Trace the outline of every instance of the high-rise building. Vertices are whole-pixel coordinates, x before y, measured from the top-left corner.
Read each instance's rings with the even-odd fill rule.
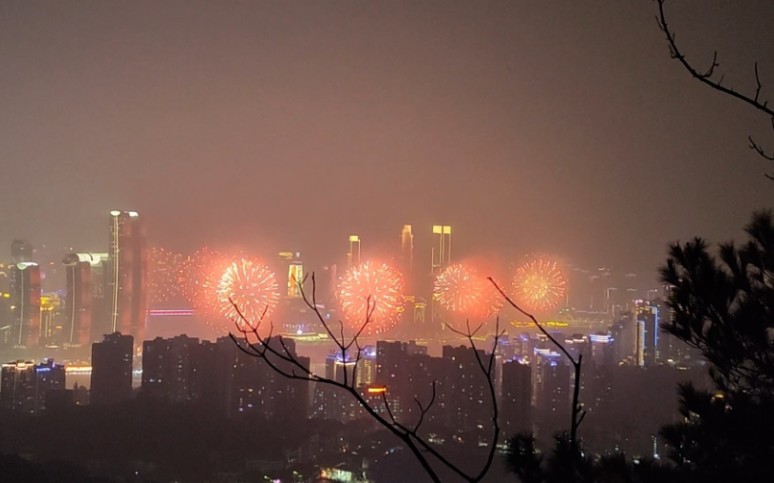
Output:
[[[110,312],[105,333],[121,332],[123,334],[132,335],[135,341],[141,341],[147,312],[147,299],[146,284],[147,262],[144,231],[141,218],[136,211],[110,211],[110,241],[108,257],[107,283]]]
[[[91,402],[93,404],[102,405],[115,404],[130,399],[132,391],[133,341],[132,335],[123,335],[117,332],[105,335],[103,341],[92,344]]]
[[[66,278],[65,318],[64,329],[64,345],[74,347],[84,346],[96,338],[92,331],[96,328],[103,328],[96,321],[104,315],[104,286],[104,263],[107,258],[107,254],[86,253],[70,253],[64,257],[63,262],[65,266]]]
[[[413,266],[414,236],[412,232],[412,226],[408,224],[403,226],[401,233],[401,263],[403,272],[407,285],[407,293],[413,294]]]
[[[637,333],[637,362],[640,366],[644,365],[649,366],[655,365],[660,360],[659,353],[659,335],[660,325],[659,309],[657,305],[650,301],[643,301],[637,301],[636,315]]]
[[[439,274],[447,267],[451,264],[451,238],[452,228],[448,225],[433,225],[432,231],[433,235],[432,260],[432,273],[434,276]]]
[[[2,364],[0,388],[0,406],[7,410],[33,413],[35,398],[35,365],[33,361],[19,361],[6,363]]]
[[[32,362],[19,361],[2,364],[2,369],[0,387],[0,407],[9,410],[33,414],[45,410],[46,406],[47,394],[51,391],[63,390],[65,386],[65,369],[63,365],[56,364],[50,359],[37,365]]]
[[[309,381],[287,378],[271,367],[264,360],[246,354],[241,350],[228,338],[218,339],[223,354],[229,362],[226,370],[222,377],[225,383],[227,415],[254,414],[278,420],[306,419],[309,405]],[[279,338],[273,337],[265,342],[270,346],[296,360],[308,371],[310,366],[309,358],[298,356],[295,350],[295,342],[288,338],[283,338],[281,344]],[[301,369],[289,362],[272,358],[274,366],[287,373],[297,372]]]
[[[361,258],[361,243],[359,235],[350,235],[348,239],[349,247],[347,257],[347,269],[351,268],[360,264]]]
[[[27,348],[37,346],[41,336],[41,279],[39,266],[33,262],[18,262],[13,269],[11,293],[13,315],[12,324],[12,345]]]
[[[40,344],[61,346],[64,342],[65,300],[63,296],[56,292],[41,293],[41,315]]]
[[[517,360],[511,360],[504,363],[502,367],[502,389],[501,406],[503,429],[509,437],[520,433],[532,433],[532,369],[528,364],[524,364]]]
[[[199,339],[189,337],[185,335],[180,335],[169,339],[157,338],[143,342],[142,366],[142,393],[143,397],[170,402],[189,402],[197,399],[195,379],[195,363],[196,349],[199,344]]]
[[[304,280],[304,275],[303,264],[301,260],[301,252],[283,251],[278,254],[283,263],[287,265],[287,297],[292,298],[301,298],[301,285]]]
[[[495,356],[467,346],[442,346],[442,359],[445,364],[442,372],[438,399],[439,407],[445,408],[445,420],[447,427],[471,431],[488,427],[491,423],[491,414],[489,410],[492,403],[487,380],[478,361],[478,357],[486,367],[489,362],[489,358]]]

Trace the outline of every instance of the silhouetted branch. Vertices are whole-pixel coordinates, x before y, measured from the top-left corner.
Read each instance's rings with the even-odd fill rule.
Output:
[[[572,365],[574,370],[574,387],[571,412],[570,439],[569,442],[571,446],[575,451],[579,451],[577,432],[585,414],[579,401],[579,397],[582,363],[582,354],[579,354],[577,360],[570,354],[568,350],[543,327],[538,321],[534,315],[524,310],[510,298],[491,276],[488,279],[509,305],[525,316],[529,318],[544,335],[565,355]]]
[[[760,98],[763,86],[759,74],[757,60],[754,64],[755,91],[753,95],[746,95],[732,88],[724,86],[722,76],[717,80],[713,79],[716,67],[719,67],[718,52],[714,51],[711,66],[703,73],[699,72],[687,59],[676,43],[675,34],[670,28],[667,22],[664,6],[666,0],[657,0],[659,13],[655,20],[667,39],[671,57],[678,60],[683,67],[696,79],[714,89],[739,100],[768,116],[774,126],[774,109],[768,106],[768,101]],[[749,135],[749,147],[766,160],[774,161],[774,154],[770,154]],[[774,179],[773,175],[765,174],[767,178]]]
[[[267,335],[262,335],[260,330],[265,321],[266,309],[256,321],[250,321],[232,299],[231,301],[237,315],[234,322],[241,338],[230,332],[230,337],[240,351],[250,356],[261,359],[277,374],[290,379],[312,381],[337,388],[350,394],[370,417],[402,441],[418,461],[432,481],[441,482],[440,478],[427,456],[469,483],[481,481],[490,468],[494,457],[500,432],[498,420],[498,409],[493,377],[494,352],[501,337],[498,320],[492,353],[486,364],[475,345],[473,338],[481,328],[480,324],[474,331],[467,324],[467,332],[454,331],[469,341],[479,367],[486,378],[492,403],[493,439],[483,468],[477,474],[468,474],[442,454],[418,433],[436,399],[436,385],[433,381],[431,399],[425,404],[415,397],[419,412],[419,418],[410,428],[399,421],[391,406],[386,392],[382,393],[382,402],[385,408],[386,416],[379,413],[364,397],[357,388],[357,366],[362,357],[362,347],[359,340],[372,319],[377,304],[370,296],[366,301],[364,321],[350,338],[346,335],[343,321],[338,320],[339,330],[334,332],[319,308],[316,296],[316,280],[313,272],[311,277],[312,287],[310,294],[303,288],[307,278],[298,283],[301,297],[336,347],[336,353],[340,354],[344,363],[348,362],[347,356],[354,354],[354,366],[350,374],[345,363],[343,377],[341,381],[316,374],[304,365],[287,344],[282,336],[273,336],[274,327],[270,323]]]

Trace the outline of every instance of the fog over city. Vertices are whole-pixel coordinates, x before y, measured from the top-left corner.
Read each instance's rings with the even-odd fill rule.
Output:
[[[746,149],[747,135],[767,132],[744,107],[696,85],[670,57],[650,2],[490,2],[484,5],[464,2],[227,2],[169,2],[4,2],[0,7],[0,151],[3,187],[0,191],[0,247],[20,237],[52,250],[101,251],[106,243],[105,216],[110,209],[138,210],[146,218],[149,243],[188,253],[202,246],[242,246],[266,257],[280,249],[300,250],[312,267],[333,262],[351,233],[360,234],[366,251],[392,249],[402,224],[411,223],[418,234],[436,222],[455,226],[455,255],[497,254],[506,259],[534,251],[549,252],[581,267],[605,266],[655,280],[667,243],[699,234],[717,242],[735,238],[750,211],[770,204],[773,191],[762,174],[771,168]],[[751,84],[753,60],[771,58],[774,37],[760,9],[772,9],[768,2],[754,2],[739,10],[725,4],[701,6],[702,16],[693,15],[695,4],[672,4],[672,21],[689,56],[703,66],[717,48],[726,83]],[[774,78],[771,64],[760,64],[761,78]]]
[[[0,472],[19,481],[403,482],[765,481],[774,473],[773,378],[774,166],[774,4],[770,1],[378,1],[11,1],[0,1]]]

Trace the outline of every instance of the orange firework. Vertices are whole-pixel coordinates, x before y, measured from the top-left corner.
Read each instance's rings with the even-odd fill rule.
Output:
[[[205,247],[183,261],[181,272],[183,280],[182,289],[184,297],[193,305],[199,315],[207,320],[220,315],[217,296],[217,288],[221,277],[230,262],[226,257],[214,250]]]
[[[150,301],[152,305],[158,305],[168,302],[178,296],[181,291],[181,270],[184,259],[183,255],[160,247],[152,247],[149,252],[148,291]]]
[[[513,278],[513,296],[516,302],[528,311],[541,312],[546,312],[556,308],[560,303],[566,292],[567,280],[558,262],[550,257],[542,256],[536,256],[519,266]]]
[[[467,316],[479,318],[486,318],[495,314],[502,305],[502,301],[494,288],[486,279],[469,266],[455,263],[439,274],[435,281],[433,294],[434,298],[447,310]]]
[[[366,315],[370,305],[373,310],[370,320],[364,331],[365,334],[371,335],[384,333],[395,325],[403,309],[403,278],[399,271],[389,264],[372,261],[367,261],[348,270],[340,282],[338,290],[338,296],[346,325],[355,330],[359,329],[365,321]]]
[[[262,316],[268,325],[267,319],[277,306],[280,298],[279,287],[275,274],[262,261],[255,259],[243,258],[229,264],[221,275],[216,292],[221,314],[228,320],[240,324],[244,322],[237,311],[236,306],[249,324],[254,325],[261,321]]]

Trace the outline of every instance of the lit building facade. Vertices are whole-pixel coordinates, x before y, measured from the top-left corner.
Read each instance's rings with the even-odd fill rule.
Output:
[[[147,312],[146,276],[147,272],[147,260],[144,231],[142,221],[138,213],[133,211],[119,211],[115,210],[110,212],[110,240],[106,278],[107,294],[110,309],[105,333],[121,332],[123,334],[132,335],[135,341],[141,341]]]
[[[444,271],[451,263],[451,241],[452,227],[448,225],[433,225],[432,231],[433,235],[432,260],[432,274],[435,276]]]
[[[101,332],[102,326],[96,322],[105,315],[104,306],[104,265],[108,259],[107,254],[91,253],[70,253],[64,257],[63,262],[66,278],[66,293],[64,315],[64,327],[63,342],[66,347],[78,347],[85,346],[100,335],[93,332]]]
[[[35,347],[39,344],[41,333],[41,276],[39,266],[33,262],[18,262],[12,270],[11,303],[13,316],[12,321],[11,342],[14,347],[25,348]]]
[[[347,257],[347,269],[351,268],[360,264],[361,260],[361,241],[359,235],[350,235],[348,238],[349,247]]]
[[[50,359],[37,365],[32,362],[18,361],[3,364],[0,379],[0,407],[7,410],[32,414],[40,412],[46,409],[46,402],[51,391],[61,391],[65,389],[65,367],[60,364],[56,364]]]

